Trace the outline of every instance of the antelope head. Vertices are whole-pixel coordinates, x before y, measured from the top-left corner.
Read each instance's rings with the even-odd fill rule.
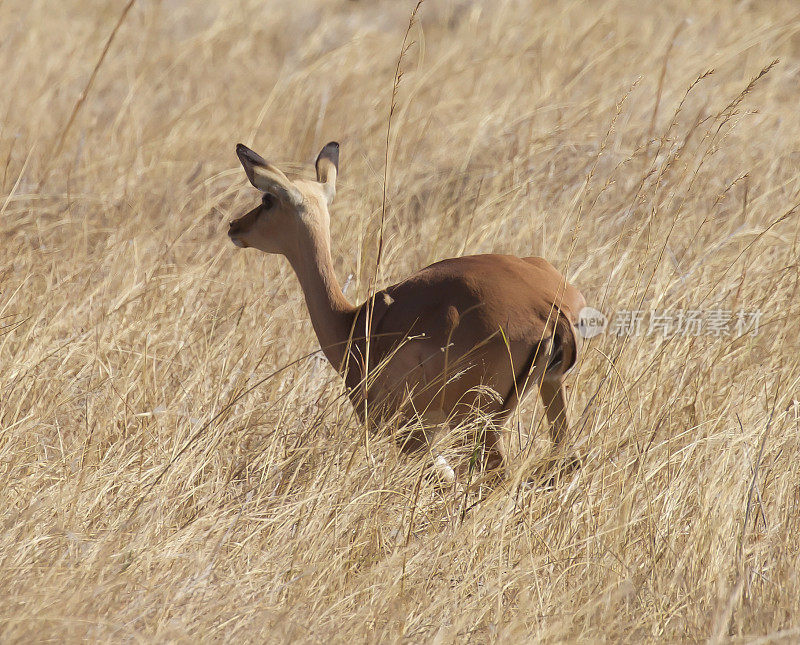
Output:
[[[278,168],[242,144],[236,145],[236,152],[251,184],[263,193],[260,205],[230,223],[228,235],[235,245],[243,248],[252,247],[267,253],[283,254],[291,260],[300,257],[308,243],[329,242],[329,207],[335,195],[335,185],[338,168],[339,146],[338,142],[331,142],[323,147],[316,160],[316,181],[300,179],[291,180]]]

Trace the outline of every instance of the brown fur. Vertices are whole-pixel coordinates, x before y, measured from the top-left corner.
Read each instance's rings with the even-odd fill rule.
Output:
[[[418,418],[424,425],[461,422],[479,410],[501,423],[513,410],[522,396],[532,388],[539,388],[555,444],[563,442],[568,426],[562,378],[577,360],[580,344],[576,329],[578,312],[586,305],[582,296],[546,259],[500,255],[476,255],[443,260],[421,270],[401,282],[385,289],[357,308],[348,304],[333,273],[330,251],[328,205],[333,198],[338,167],[338,143],[325,146],[316,163],[318,181],[289,180],[282,172],[240,144],[236,150],[252,183],[268,195],[267,202],[231,223],[229,235],[238,245],[286,255],[298,275],[323,352],[343,376],[356,411],[374,423],[396,416],[404,423]],[[487,466],[501,465],[505,454],[503,434],[495,429],[485,435]],[[427,444],[424,429],[405,434],[403,448],[411,451]]]

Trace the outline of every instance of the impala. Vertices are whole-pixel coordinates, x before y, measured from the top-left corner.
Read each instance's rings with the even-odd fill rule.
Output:
[[[563,443],[569,426],[562,378],[576,363],[581,342],[576,329],[578,314],[585,305],[584,297],[546,260],[535,257],[520,258],[506,255],[476,255],[447,259],[428,266],[399,283],[379,291],[359,307],[349,304],[335,276],[331,256],[329,207],[334,199],[339,157],[339,143],[326,144],[316,159],[316,180],[289,179],[280,169],[240,143],[235,149],[251,184],[263,193],[260,205],[230,223],[229,236],[235,245],[286,256],[298,278],[323,354],[343,377],[354,409],[374,427],[393,418],[401,429],[401,449],[408,453],[427,447],[434,428],[456,424],[482,413],[493,421],[482,434],[482,465],[489,470],[502,467],[508,456],[502,424],[528,390],[539,389],[555,447]],[[454,478],[454,471],[439,457],[436,461],[448,479]]]

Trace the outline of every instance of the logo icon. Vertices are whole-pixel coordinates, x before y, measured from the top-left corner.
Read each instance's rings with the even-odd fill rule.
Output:
[[[578,315],[578,331],[584,339],[592,338],[605,332],[608,322],[606,316],[598,310],[587,306],[582,309]]]

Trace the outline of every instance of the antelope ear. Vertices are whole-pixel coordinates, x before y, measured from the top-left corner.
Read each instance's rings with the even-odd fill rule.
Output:
[[[236,153],[252,185],[262,191],[268,193],[289,204],[297,207],[302,204],[302,196],[297,188],[285,175],[281,170],[270,164],[262,157],[239,142],[236,147]]]
[[[321,183],[329,205],[333,201],[335,194],[335,185],[338,172],[339,152],[339,142],[330,142],[323,147],[318,156],[315,163],[317,177],[317,181]]]
[[[268,165],[265,159],[249,148],[241,143],[236,144],[236,153],[241,163],[244,168],[249,180],[253,182],[254,178],[253,171],[254,167],[265,167]]]

